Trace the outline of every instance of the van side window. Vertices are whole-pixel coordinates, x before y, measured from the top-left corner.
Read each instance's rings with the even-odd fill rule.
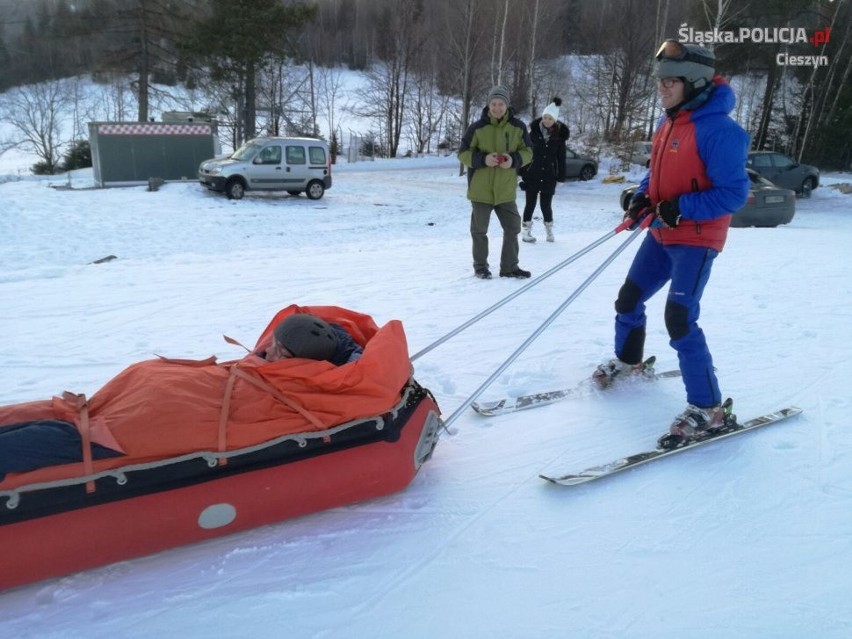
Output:
[[[291,165],[294,164],[306,164],[305,148],[301,146],[286,146],[286,152],[287,164]]]
[[[325,165],[327,164],[325,151],[322,147],[312,146],[309,149],[310,164],[315,165]]]
[[[281,146],[274,145],[263,148],[259,156],[260,162],[262,164],[271,164],[276,165],[281,163]]]

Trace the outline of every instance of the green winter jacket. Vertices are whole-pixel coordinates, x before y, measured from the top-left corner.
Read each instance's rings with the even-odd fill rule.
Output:
[[[483,111],[481,117],[468,128],[462,140],[458,155],[459,160],[468,168],[468,188],[467,197],[472,201],[495,205],[515,201],[517,189],[517,170],[531,162],[533,154],[526,125],[514,115],[510,108],[504,117],[499,121],[490,117],[487,106]],[[512,170],[485,166],[485,156],[492,152],[509,154],[512,158]]]

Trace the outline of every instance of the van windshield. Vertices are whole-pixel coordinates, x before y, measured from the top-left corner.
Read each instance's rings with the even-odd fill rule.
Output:
[[[231,157],[233,159],[243,161],[251,161],[263,146],[262,144],[254,142],[247,142],[235,151]]]

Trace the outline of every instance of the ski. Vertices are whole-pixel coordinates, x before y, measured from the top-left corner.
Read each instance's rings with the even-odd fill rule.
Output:
[[[674,454],[683,452],[699,446],[785,420],[801,413],[803,409],[791,406],[753,418],[743,423],[737,422],[736,417],[732,415],[728,425],[707,435],[703,438],[691,441],[673,448],[667,448],[657,447],[656,449],[627,456],[602,465],[594,466],[575,474],[556,476],[541,474],[541,478],[558,485],[573,486],[609,476]],[[669,436],[665,435],[660,440],[665,440]]]
[[[585,380],[575,387],[557,390],[524,395],[513,398],[506,398],[494,401],[482,402],[473,402],[470,407],[480,415],[490,417],[538,407],[561,401],[579,395],[592,384],[591,380]],[[674,377],[679,377],[681,374],[680,370],[669,370],[660,372],[656,372],[631,376],[625,382],[635,378],[643,381]],[[655,358],[651,357],[644,364],[648,370],[653,366]]]

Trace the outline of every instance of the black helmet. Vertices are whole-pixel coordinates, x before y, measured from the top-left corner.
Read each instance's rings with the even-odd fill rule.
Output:
[[[286,317],[274,330],[274,338],[295,357],[307,358],[318,360],[330,360],[338,346],[337,336],[332,326],[320,318],[309,314],[297,314]]]

